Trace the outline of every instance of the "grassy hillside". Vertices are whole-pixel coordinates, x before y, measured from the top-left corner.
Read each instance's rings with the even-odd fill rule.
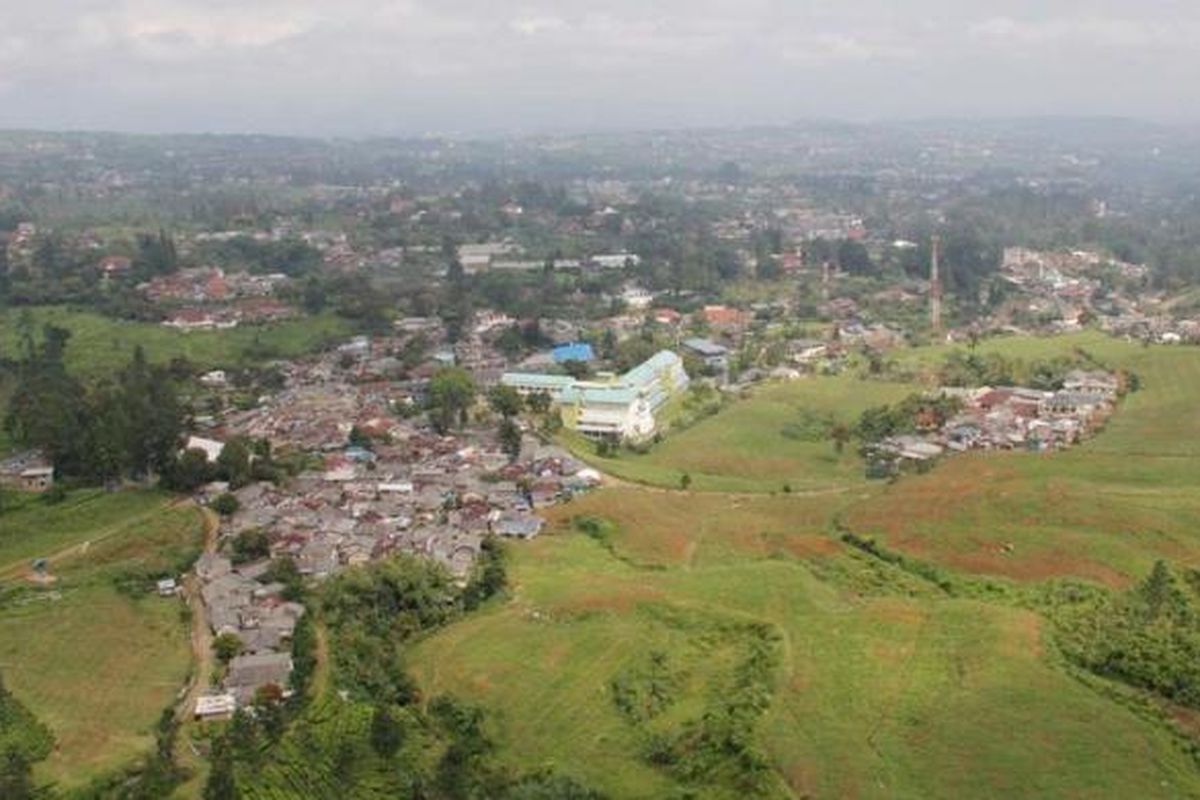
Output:
[[[96,493],[84,491],[53,507],[34,499],[0,517],[0,668],[11,691],[52,731],[57,743],[50,758],[38,765],[36,776],[69,789],[125,764],[153,747],[153,724],[184,682],[190,667],[190,649],[180,601],[148,595],[133,597],[118,590],[118,584],[132,576],[180,567],[197,553],[202,530],[200,516],[194,508],[175,505],[163,495],[148,492]],[[58,580],[42,589],[25,580],[29,554],[52,555],[50,571]]]
[[[991,346],[1007,352],[1054,354],[1080,343],[1107,362],[1136,372],[1143,388],[1128,397],[1101,435],[1078,447],[1058,454],[983,454],[951,459],[926,476],[906,478],[848,512],[845,523],[858,533],[880,537],[893,547],[963,570],[1037,579],[1059,575],[1077,575],[1116,585],[1145,574],[1158,557],[1190,565],[1200,563],[1200,534],[1194,522],[1200,518],[1200,414],[1196,413],[1196,397],[1200,395],[1200,349],[1147,347],[1091,337],[1075,337],[1059,340],[1003,340]]]
[[[552,534],[517,549],[511,599],[425,640],[411,661],[423,691],[452,693],[485,706],[506,759],[521,769],[568,763],[614,797],[659,797],[689,787],[714,797],[748,795],[724,763],[711,774],[696,771],[697,756],[710,757],[707,720],[723,719],[741,690],[745,631],[762,629],[773,654],[766,708],[741,709],[751,731],[748,760],[769,764],[763,795],[807,797],[1175,797],[1200,795],[1200,771],[1170,724],[1113,699],[1124,694],[1101,680],[1080,681],[1057,652],[1049,623],[1022,587],[1065,576],[1116,588],[1144,575],[1159,557],[1180,565],[1200,563],[1200,492],[1194,480],[1200,473],[1200,350],[1149,348],[1087,334],[1055,339],[1003,339],[983,343],[979,349],[1031,360],[1072,353],[1080,347],[1106,363],[1138,373],[1143,389],[1129,397],[1103,433],[1083,446],[1060,454],[977,454],[947,459],[929,474],[888,484],[865,481],[856,456],[834,457],[832,445],[778,436],[780,429],[807,407],[849,421],[867,406],[896,399],[927,382],[948,347],[906,351],[900,359],[918,375],[911,386],[864,381],[848,376],[771,386],[642,455],[595,461],[618,476],[664,488],[609,488],[555,510]],[[1000,576],[1000,586],[952,597],[928,581],[841,544],[844,527],[957,575]],[[693,479],[693,492],[675,491],[685,470]]]
[[[49,323],[70,329],[74,334],[68,347],[68,366],[86,375],[101,375],[118,368],[127,362],[134,348],[140,344],[152,361],[165,362],[176,356],[184,357],[203,367],[234,365],[244,360],[250,352],[258,352],[254,357],[296,357],[349,334],[349,326],[345,321],[331,314],[262,326],[242,326],[231,330],[182,332],[156,324],[113,320],[91,312],[77,311],[59,307],[32,308],[36,327]],[[22,309],[0,310],[0,352],[13,354],[17,345],[17,325]]]
[[[646,455],[624,451],[614,458],[597,458],[589,442],[580,438],[567,440],[575,451],[609,473],[634,482],[677,488],[684,472],[690,476],[694,490],[734,492],[778,492],[787,486],[794,491],[818,491],[863,483],[863,463],[851,448],[838,455],[829,439],[806,440],[786,437],[784,429],[802,419],[804,411],[828,416],[851,425],[866,408],[898,401],[920,388],[915,385],[862,380],[852,375],[816,377],[794,382],[771,384],[755,389],[752,399],[741,401],[683,431],[669,435]]]
[[[741,531],[734,534],[734,517],[719,518],[700,536],[717,538],[709,558],[680,558],[672,547],[653,554],[645,540],[687,538],[669,510],[647,519],[629,508],[631,492],[605,491],[574,505],[569,513],[610,514],[620,521],[603,542],[565,528],[519,551],[512,600],[435,636],[420,646],[413,664],[424,691],[448,692],[487,706],[507,758],[518,767],[573,764],[585,780],[619,797],[658,797],[690,782],[645,758],[651,734],[679,730],[720,703],[734,678],[739,630],[760,623],[777,636],[778,664],[771,675],[769,708],[756,725],[755,744],[772,768],[766,796],[859,797],[1175,797],[1200,792],[1200,773],[1164,730],[1092,692],[1059,669],[1045,653],[1040,619],[1031,612],[934,596],[900,574],[882,573],[828,539],[807,522],[812,512],[806,499],[770,498],[743,501]],[[665,654],[667,672],[677,676],[662,713],[647,723],[633,722],[614,703],[613,683],[642,668],[653,651]],[[731,797],[742,794],[735,785],[708,785],[704,797]],[[714,519],[714,506],[700,505],[691,520]]]

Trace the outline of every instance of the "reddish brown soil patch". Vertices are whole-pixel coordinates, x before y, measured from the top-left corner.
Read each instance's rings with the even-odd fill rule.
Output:
[[[1129,585],[1131,578],[1104,563],[1059,550],[1042,551],[1018,558],[987,548],[982,548],[974,552],[942,555],[936,560],[956,569],[971,573],[997,575],[1017,580],[1034,582],[1063,577],[1077,577],[1095,581],[1113,588],[1121,588]],[[921,548],[903,546],[905,550],[913,551]]]
[[[592,611],[612,611],[620,613],[628,613],[641,603],[663,600],[664,596],[662,592],[643,588],[631,588],[624,591],[619,591],[585,594],[574,597],[559,606],[562,611],[577,613]]]
[[[927,615],[924,609],[917,603],[899,598],[881,598],[870,604],[868,608],[870,615],[890,625],[897,626],[916,627],[926,620]]]
[[[829,537],[818,534],[796,534],[781,537],[778,541],[788,552],[800,558],[823,557],[835,555],[845,550],[845,545]]]
[[[1010,617],[1007,621],[1004,628],[1004,635],[1001,641],[1000,649],[1005,655],[1013,657],[1025,657],[1031,654],[1040,658],[1043,652],[1043,645],[1041,631],[1041,618],[1033,612],[1020,612]]]
[[[1177,726],[1193,740],[1200,741],[1200,711],[1173,704],[1166,704],[1165,709],[1167,713]]]

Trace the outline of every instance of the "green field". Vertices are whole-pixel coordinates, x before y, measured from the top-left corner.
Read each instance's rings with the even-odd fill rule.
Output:
[[[516,767],[567,766],[614,797],[668,797],[678,784],[640,755],[646,731],[624,719],[614,706],[609,683],[656,649],[684,674],[682,691],[658,725],[699,716],[729,682],[727,630],[745,622],[765,623],[781,637],[770,707],[757,726],[757,741],[773,767],[775,788],[767,794],[818,797],[1176,797],[1200,793],[1200,772],[1163,729],[1087,690],[1044,657],[1039,617],[1026,611],[928,596],[901,576],[869,577],[870,568],[806,522],[815,512],[806,498],[712,499],[699,503],[691,519],[710,526],[690,539],[678,505],[648,516],[636,490],[603,492],[578,503],[571,513],[609,513],[623,522],[608,548],[577,533],[544,538],[518,551],[512,599],[425,641],[412,660],[423,690],[452,693],[488,707],[506,756]],[[732,797],[740,793],[731,787],[708,786],[703,797]],[[831,570],[844,577],[834,582],[817,577]],[[675,544],[659,549],[659,538]]]
[[[1046,619],[1016,603],[947,596],[932,584],[841,544],[838,525],[954,574],[1009,578],[1008,598],[1021,586],[1066,576],[1119,587],[1143,576],[1158,557],[1180,566],[1200,564],[1200,412],[1200,350],[1149,348],[1087,334],[1068,338],[989,340],[978,349],[1032,360],[1070,353],[1080,346],[1106,363],[1138,373],[1143,389],[1127,398],[1104,432],[1082,446],[1056,455],[977,454],[946,459],[930,473],[889,484],[866,481],[852,447],[839,459],[828,442],[801,442],[777,434],[804,407],[850,420],[866,406],[897,400],[927,381],[948,347],[906,351],[899,358],[920,374],[912,385],[879,383],[845,375],[770,386],[686,431],[674,433],[648,455],[591,460],[616,476],[652,486],[608,488],[554,510],[551,534],[516,550],[510,598],[423,641],[411,662],[425,693],[449,692],[486,707],[504,758],[517,768],[567,767],[614,797],[663,797],[691,787],[705,797],[745,795],[734,782],[692,780],[647,757],[657,737],[676,735],[718,708],[737,683],[737,631],[758,624],[773,632],[778,660],[769,687],[770,706],[754,724],[753,743],[771,767],[765,795],[801,797],[1200,797],[1200,770],[1169,723],[1119,702],[1101,680],[1079,681],[1058,654]],[[631,720],[615,703],[616,687],[657,651],[667,658],[666,704],[652,720]],[[587,536],[571,520],[581,517],[600,520]],[[674,492],[684,471],[692,477],[692,492]]]
[[[1004,352],[1043,355],[1062,353],[1079,342],[1108,363],[1135,371],[1144,388],[1128,397],[1100,435],[1078,447],[1052,455],[1010,454],[969,456],[947,460],[930,474],[903,480],[849,511],[846,522],[856,532],[882,537],[889,545],[961,569],[1032,579],[1074,574],[1115,585],[1146,573],[1157,557],[1192,566],[1200,562],[1200,533],[1195,524],[1200,515],[1200,419],[1195,401],[1200,391],[1200,349],[1149,347],[1086,336],[1054,340],[1005,340],[989,346],[1006,348]]]
[[[176,506],[165,494],[132,491],[109,494],[90,492],[73,493],[60,505],[47,506],[35,498],[0,516],[0,669],[9,688],[53,733],[57,743],[51,757],[37,766],[36,777],[70,789],[127,764],[153,747],[153,727],[161,711],[171,703],[190,670],[191,654],[180,601],[150,595],[133,598],[118,591],[115,579],[131,573],[165,570],[182,564],[197,553],[202,530],[200,514],[190,506]],[[26,581],[28,558],[33,554],[51,556],[50,572],[57,580],[42,589]]]
[[[127,363],[136,345],[142,345],[151,361],[165,362],[175,357],[184,357],[201,367],[233,366],[246,360],[248,351],[257,350],[260,354],[251,359],[297,357],[350,334],[349,323],[331,314],[299,319],[266,326],[241,326],[232,330],[182,332],[156,324],[113,320],[94,313],[58,307],[40,307],[32,310],[38,335],[42,324],[51,323],[71,330],[73,334],[68,347],[68,367],[86,375],[103,375]],[[17,326],[22,309],[0,310],[0,353],[15,354],[18,342]]]
[[[590,441],[567,434],[563,440],[576,452],[612,475],[634,482],[676,488],[685,472],[692,478],[691,488],[700,491],[741,492],[783,492],[785,484],[794,491],[820,491],[863,483],[863,463],[849,448],[839,456],[829,440],[809,441],[790,439],[780,433],[787,425],[798,420],[803,410],[832,414],[837,420],[851,425],[865,408],[898,401],[917,390],[914,385],[863,380],[848,375],[832,377],[813,377],[793,382],[771,384],[755,389],[750,401],[741,401],[683,431],[670,434],[646,455],[623,450],[616,458],[595,457]]]

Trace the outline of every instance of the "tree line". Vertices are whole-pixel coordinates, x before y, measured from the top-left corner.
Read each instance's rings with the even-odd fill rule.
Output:
[[[18,354],[9,367],[15,378],[15,389],[3,419],[4,429],[18,446],[42,450],[53,463],[57,476],[93,484],[112,482],[126,477],[141,480],[163,472],[173,463],[184,428],[185,412],[167,368],[149,363],[141,347],[136,348],[128,364],[112,376],[87,385],[69,371],[65,358],[71,331],[51,324],[44,325],[40,339],[34,335],[29,318],[20,320]]]

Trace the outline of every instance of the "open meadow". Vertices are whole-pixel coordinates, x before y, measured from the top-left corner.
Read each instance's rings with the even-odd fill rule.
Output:
[[[157,324],[114,320],[89,311],[77,311],[62,307],[39,307],[30,310],[34,324],[34,335],[39,336],[43,324],[53,324],[73,331],[67,351],[68,368],[84,376],[97,377],[109,374],[127,363],[135,347],[141,344],[151,362],[164,363],[176,357],[182,357],[205,369],[275,358],[294,358],[325,346],[349,335],[349,324],[332,314],[301,318],[268,325],[239,327],[227,330],[183,332]],[[0,354],[11,355],[17,353],[19,321],[24,309],[0,310]]]
[[[190,671],[191,655],[181,601],[145,593],[147,575],[179,569],[197,555],[203,530],[199,511],[156,492],[128,491],[115,493],[77,492],[58,505],[46,506],[40,499],[26,498],[0,518],[0,670],[9,689],[53,732],[56,747],[48,759],[36,766],[37,776],[68,790],[128,765],[154,747],[153,727],[163,709],[171,704]],[[40,587],[29,581],[29,558],[48,557],[52,582]]]
[[[680,736],[736,694],[746,650],[755,636],[765,636],[774,664],[764,687],[770,702],[754,723],[754,750],[771,767],[762,794],[783,797],[1175,797],[1200,793],[1200,773],[1166,731],[1077,683],[1047,656],[1039,617],[1031,612],[934,594],[902,572],[881,568],[826,536],[810,498],[740,499],[698,495],[661,507],[661,496],[638,490],[606,490],[562,509],[555,534],[517,549],[511,599],[424,641],[411,662],[425,693],[447,692],[485,706],[505,758],[522,769],[555,765],[618,797],[663,797],[686,786],[703,787],[705,797],[736,797],[744,792],[721,769],[696,781],[648,757],[656,737]],[[626,713],[617,698],[659,657],[664,677],[645,691],[657,693],[657,713],[644,718]],[[612,520],[597,537],[580,533],[569,521],[575,514]]]
[[[699,491],[734,492],[826,491],[864,483],[862,460],[849,448],[839,454],[827,436],[789,436],[784,431],[804,419],[804,412],[830,416],[839,423],[852,424],[864,409],[901,400],[919,388],[910,384],[863,380],[851,375],[817,377],[789,383],[775,383],[753,389],[749,400],[740,400],[684,430],[669,434],[646,454],[624,451],[612,458],[595,457],[589,442],[577,438],[568,442],[575,451],[610,474],[634,482],[677,489],[685,472],[691,478],[691,488]]]

